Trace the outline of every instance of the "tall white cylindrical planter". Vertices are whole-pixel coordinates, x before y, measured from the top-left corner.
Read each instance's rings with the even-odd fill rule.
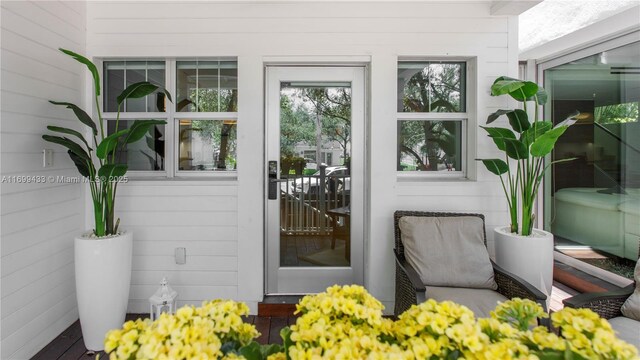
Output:
[[[127,308],[131,278],[132,256],[132,241],[133,237],[130,231],[117,236],[101,238],[93,238],[79,237],[75,238],[75,267],[76,289],[80,320],[84,342],[87,349],[96,351],[103,350],[105,334],[110,330],[120,328],[124,322]]]
[[[496,227],[494,231],[495,239],[495,251],[496,263],[501,267],[525,280],[548,296],[547,304],[550,298],[553,280],[554,249],[553,234],[539,229],[534,229],[532,236],[521,236],[510,232],[510,227]]]

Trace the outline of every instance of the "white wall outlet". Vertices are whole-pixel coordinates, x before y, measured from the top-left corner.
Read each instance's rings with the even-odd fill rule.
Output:
[[[181,264],[179,265],[186,264],[186,248],[182,247],[180,247],[175,249],[175,258],[176,264]]]
[[[47,168],[48,167],[52,167],[53,165],[53,155],[54,153],[52,149],[43,149],[43,167]]]

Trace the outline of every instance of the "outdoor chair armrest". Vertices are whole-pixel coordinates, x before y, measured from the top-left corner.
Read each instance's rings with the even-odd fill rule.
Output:
[[[598,293],[586,293],[577,295],[567,299],[563,300],[565,306],[573,308],[588,308],[595,312],[604,319],[610,319],[615,317],[622,316],[620,309],[628,297],[633,293],[635,287],[634,283],[622,289],[613,291]]]
[[[396,278],[394,315],[398,316],[402,313],[407,310],[413,305],[418,304],[425,301],[426,297],[425,295],[426,289],[415,269],[402,257],[398,255],[397,251],[394,248],[394,253],[396,265]]]
[[[501,294],[510,299],[518,297],[517,298],[529,299],[536,302],[542,306],[545,311],[549,311],[547,309],[546,302],[547,296],[535,287],[516,275],[507,271],[491,261],[494,271],[494,277],[498,287],[497,291]]]

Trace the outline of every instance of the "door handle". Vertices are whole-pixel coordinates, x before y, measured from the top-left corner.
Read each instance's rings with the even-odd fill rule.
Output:
[[[278,183],[283,181],[280,179],[278,179],[278,166],[277,161],[273,160],[268,161],[268,200],[276,200],[278,192]]]
[[[287,182],[287,179],[269,179],[268,186],[268,198],[269,200],[273,200],[277,199],[277,197],[279,186],[278,184],[281,183]]]

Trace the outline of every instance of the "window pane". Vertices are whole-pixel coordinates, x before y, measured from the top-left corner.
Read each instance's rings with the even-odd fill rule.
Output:
[[[146,171],[162,171],[165,169],[164,165],[165,157],[165,125],[156,125],[140,140],[136,142],[124,145],[125,147],[118,158],[118,163],[128,164],[129,170]],[[117,121],[108,119],[107,124],[108,135],[116,132],[115,126]],[[120,120],[118,126],[120,130],[128,128],[133,124],[134,120]]]
[[[177,93],[176,110],[183,112],[237,112],[237,62],[233,61],[177,61]]]
[[[398,62],[398,112],[465,112],[466,80],[465,69],[467,65],[463,62]]]
[[[462,121],[434,121],[412,120],[400,120],[398,124],[398,146],[397,171],[462,171]]]
[[[126,87],[137,82],[148,81],[163,88],[165,87],[165,63],[162,61],[106,61],[104,64],[104,110],[107,112],[117,112],[118,108],[116,98]],[[165,94],[161,91],[156,91],[155,93],[144,98],[132,99],[128,99],[120,110],[123,112],[165,112]]]
[[[179,120],[179,170],[195,171],[236,170],[236,146],[237,142],[236,133],[236,120]]]
[[[551,175],[545,178],[550,182],[549,192],[545,192],[545,228],[553,232],[557,251],[632,279],[640,242],[640,125],[639,116],[640,88],[640,41],[620,47],[611,49],[548,69],[544,71],[545,88],[549,94],[549,100],[545,108],[545,117],[557,124],[576,110],[585,115],[558,139],[552,155],[555,160],[572,158],[576,160],[553,165]]]

